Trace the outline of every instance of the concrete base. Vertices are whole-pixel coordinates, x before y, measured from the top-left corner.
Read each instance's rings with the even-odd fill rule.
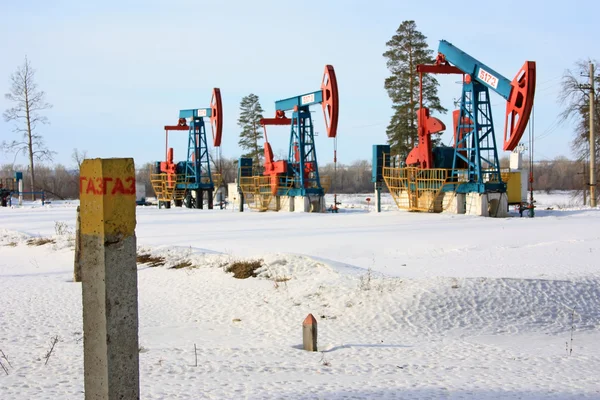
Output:
[[[445,192],[440,194],[440,201],[442,209],[442,212],[446,213],[457,214],[465,214],[466,210],[466,195],[462,193],[449,192]]]
[[[324,196],[293,196],[294,204],[294,212],[313,212],[322,213],[326,211],[325,205],[325,201]]]
[[[323,196],[319,196],[316,200],[313,196],[311,199],[311,203],[313,208],[313,212],[324,213],[326,212],[326,208],[325,197]]]
[[[280,211],[287,212],[293,212],[294,210],[294,198],[289,196],[277,196],[278,202],[278,208],[276,208]]]
[[[440,196],[434,198],[435,194],[430,192],[426,192],[422,193],[417,197],[405,191],[398,194],[397,198],[397,202],[400,204],[399,208],[404,209],[411,210],[416,210],[438,212],[442,211],[440,200]]]
[[[424,192],[418,197],[417,204],[418,208],[422,210],[430,210],[434,212],[441,212],[441,205],[439,202],[439,195],[437,198],[435,193],[431,192]]]
[[[236,182],[232,183],[228,183],[227,186],[227,198],[229,203],[231,203],[235,210],[236,209],[241,210],[242,208],[242,196],[238,191],[238,187]]]
[[[381,183],[376,183],[374,184],[375,204],[375,209],[377,212],[381,212]]]
[[[402,191],[398,196],[398,200],[397,200],[403,207],[407,209],[410,208],[410,202],[409,193],[406,191]]]
[[[469,215],[475,215],[487,217],[498,217],[500,218],[508,216],[508,198],[506,193],[485,193],[481,194],[477,193],[468,193],[466,196],[466,213]]]

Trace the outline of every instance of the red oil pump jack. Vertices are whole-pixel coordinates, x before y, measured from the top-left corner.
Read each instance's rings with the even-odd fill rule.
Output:
[[[263,118],[260,122],[265,130],[265,140],[264,148],[265,162],[263,174],[271,177],[271,191],[273,195],[282,194],[290,196],[324,196],[324,190],[320,181],[312,119],[309,107],[315,104],[321,104],[325,121],[327,136],[336,140],[339,111],[339,97],[336,77],[333,66],[326,64],[320,90],[277,101],[275,105],[276,109],[275,118]],[[266,125],[289,125],[291,129],[288,159],[275,161],[272,149],[268,141],[266,130]],[[292,117],[288,118],[284,112],[292,110]],[[287,184],[281,185],[282,180],[287,180]],[[334,153],[334,162],[338,155]],[[286,189],[281,189],[283,185]]]
[[[213,209],[213,198],[214,184],[211,169],[204,119],[209,118],[212,131],[214,148],[221,146],[223,115],[220,88],[213,88],[210,107],[204,108],[180,110],[177,125],[165,126],[166,148],[165,152],[166,160],[157,164],[159,172],[165,174],[167,183],[170,187],[180,191],[185,191],[185,197],[183,201],[175,200],[175,205],[180,206],[184,204],[189,208],[203,208],[204,193],[208,192],[208,208]],[[174,162],[173,148],[169,148],[169,131],[188,131],[188,146],[187,161]]]
[[[481,193],[489,191],[504,192],[506,187],[501,178],[489,94],[490,89],[508,101],[506,107],[503,150],[512,152],[518,144],[526,129],[533,105],[535,92],[536,70],[535,62],[526,61],[512,81],[509,80],[489,67],[442,39],[439,46],[435,65],[420,65],[416,68],[420,76],[420,107],[418,111],[418,145],[409,154],[406,160],[407,165],[417,166],[424,169],[435,168],[451,168],[456,176],[458,169],[467,169],[467,178],[465,183],[445,186],[443,191],[470,192],[477,192]],[[445,130],[444,124],[438,119],[430,116],[427,108],[423,107],[422,83],[423,73],[446,74],[461,74],[463,78],[463,90],[460,108],[453,112],[454,147],[451,167],[437,162],[430,135]]]

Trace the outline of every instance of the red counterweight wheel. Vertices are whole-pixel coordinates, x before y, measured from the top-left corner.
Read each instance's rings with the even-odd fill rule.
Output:
[[[221,143],[223,118],[222,113],[222,104],[220,90],[219,88],[214,88],[213,91],[210,105],[211,111],[210,121],[212,130],[213,138],[213,144],[215,147],[219,147]]]
[[[506,151],[511,151],[515,149],[524,133],[528,123],[533,105],[535,93],[536,77],[536,63],[528,60],[522,67],[511,83],[512,88],[510,96],[508,100],[506,111],[504,139],[503,149]]]
[[[332,65],[326,65],[325,68],[321,87],[323,94],[322,106],[326,124],[327,134],[329,138],[335,138],[337,133],[338,118],[339,112],[339,98],[337,82],[334,69]]]

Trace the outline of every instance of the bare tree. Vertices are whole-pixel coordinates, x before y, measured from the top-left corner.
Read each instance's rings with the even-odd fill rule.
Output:
[[[139,168],[137,169],[136,174],[136,183],[140,184],[144,184],[144,188],[147,195],[154,193],[154,190],[152,186],[151,179],[151,174],[153,174],[155,170],[155,162],[149,162],[144,164]]]
[[[80,170],[83,160],[87,158],[87,151],[81,151],[81,152],[76,148],[74,148],[72,154],[72,159],[77,165],[78,170]]]
[[[589,94],[590,90],[589,85],[589,63],[593,62],[598,71],[598,65],[595,61],[589,60],[581,60],[576,63],[574,68],[566,71],[563,76],[561,84],[561,91],[558,98],[563,110],[560,115],[562,122],[570,122],[575,123],[572,147],[575,153],[580,160],[586,160],[589,156]],[[596,133],[600,127],[600,107],[595,107],[594,124]],[[595,95],[598,99],[600,95],[600,79],[596,76]],[[598,157],[600,150],[600,134],[596,138],[596,157]]]
[[[38,89],[35,79],[35,72],[26,56],[24,63],[10,76],[10,92],[5,94],[6,99],[14,103],[14,107],[7,109],[3,114],[5,121],[15,123],[14,132],[20,135],[21,139],[2,143],[2,148],[7,151],[15,153],[15,159],[21,151],[29,156],[29,171],[31,191],[35,191],[35,176],[34,161],[52,160],[54,152],[50,151],[45,145],[42,136],[36,132],[38,125],[48,123],[48,118],[38,113],[53,106],[45,101],[45,92]],[[32,200],[36,196],[32,194]]]

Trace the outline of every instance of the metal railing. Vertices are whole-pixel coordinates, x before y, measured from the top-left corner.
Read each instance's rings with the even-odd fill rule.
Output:
[[[186,193],[185,187],[187,183],[184,174],[179,174],[169,175],[165,173],[158,174],[150,174],[150,181],[158,202],[168,202],[172,200],[184,200]]]
[[[390,156],[384,155],[383,165],[383,179],[388,189],[398,208],[412,211],[439,212],[448,207],[450,196],[446,198],[442,193],[445,185],[466,182],[468,177],[468,170],[436,169],[423,169],[415,167],[387,167],[385,158]]]
[[[239,184],[240,189],[244,195],[246,203],[250,208],[258,211],[277,210],[278,206],[274,200],[278,196],[285,196],[290,189],[294,186],[293,178],[281,177],[272,178],[271,176],[252,176],[250,177],[241,177]]]
[[[444,169],[423,169],[412,167],[401,168],[383,167],[383,174],[384,181],[397,206],[402,209],[406,209],[410,211],[422,211],[429,212],[434,211],[436,201],[445,183],[447,184],[450,170]]]

